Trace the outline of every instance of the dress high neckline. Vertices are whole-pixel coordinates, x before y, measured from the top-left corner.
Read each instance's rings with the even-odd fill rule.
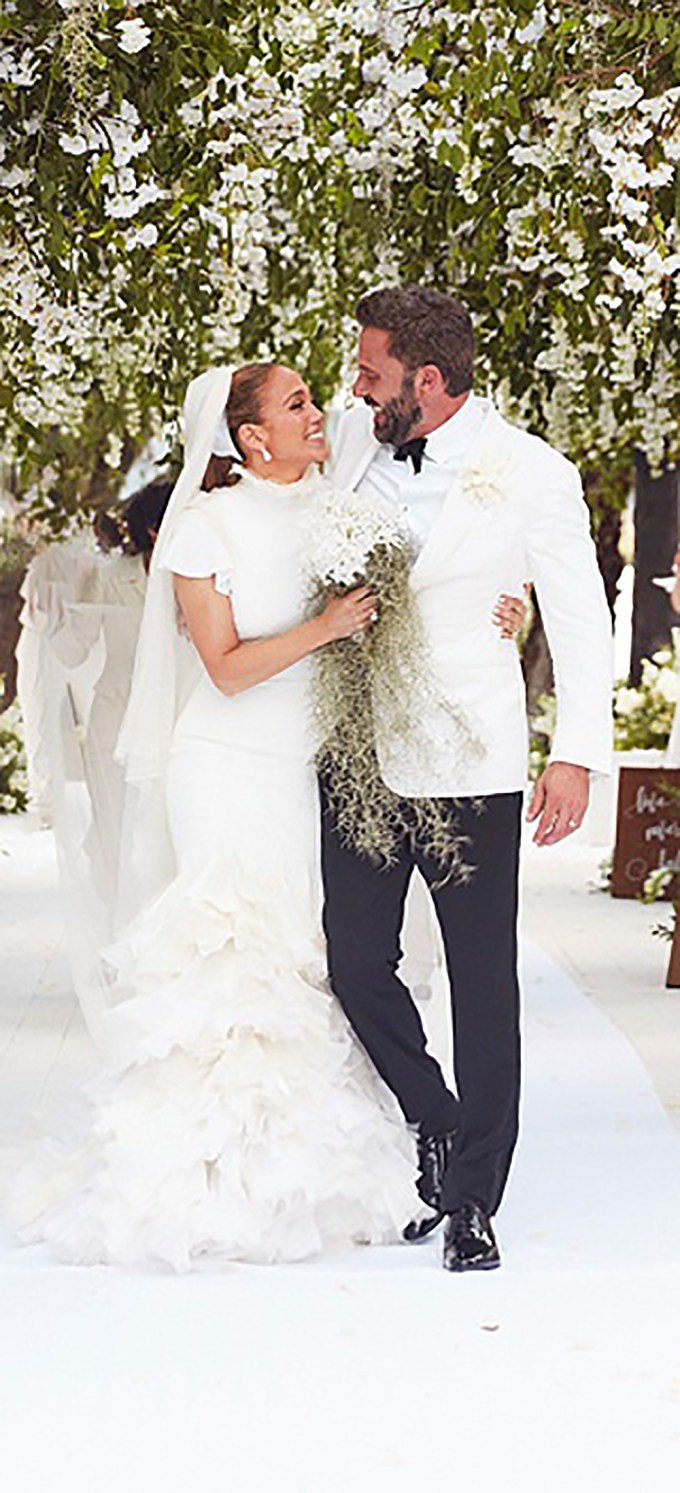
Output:
[[[295,496],[308,493],[320,482],[321,476],[318,467],[314,464],[302,477],[291,483],[278,482],[272,479],[262,477],[245,468],[242,473],[242,481],[274,496]]]

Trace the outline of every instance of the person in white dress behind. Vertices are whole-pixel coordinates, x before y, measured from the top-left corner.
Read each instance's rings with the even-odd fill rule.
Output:
[[[56,847],[71,976],[88,1029],[95,1042],[103,1041],[108,988],[100,970],[100,952],[118,930],[117,888],[125,775],[113,752],[126,709],[145,594],[147,564],[172,484],[160,480],[136,492],[119,513],[100,516],[95,528],[43,548],[32,561],[22,588],[22,629],[17,649],[18,695],[24,723],[31,807],[42,826],[52,828]]]

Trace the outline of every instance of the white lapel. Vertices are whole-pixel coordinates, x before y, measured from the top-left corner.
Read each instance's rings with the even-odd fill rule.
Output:
[[[458,550],[471,531],[486,518],[494,503],[504,501],[501,486],[503,476],[509,474],[513,430],[490,401],[484,400],[487,410],[486,418],[471,444],[462,469],[457,475],[413,567],[412,580],[416,589],[429,582],[438,570],[446,568],[452,554]],[[488,502],[482,498],[479,485],[476,492],[473,477],[488,466],[499,483],[499,489]]]

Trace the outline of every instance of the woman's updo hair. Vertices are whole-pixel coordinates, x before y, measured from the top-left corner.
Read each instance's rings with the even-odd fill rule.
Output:
[[[262,396],[271,373],[277,364],[271,362],[245,365],[237,370],[233,377],[226,407],[226,415],[230,436],[243,460],[245,455],[238,441],[238,431],[243,424],[258,424],[262,417]],[[234,458],[212,454],[208,463],[202,486],[206,492],[218,487],[235,485],[240,479],[241,473],[235,469]]]

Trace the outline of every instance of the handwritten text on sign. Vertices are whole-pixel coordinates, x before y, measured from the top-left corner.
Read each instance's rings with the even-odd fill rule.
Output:
[[[617,813],[617,827],[611,890],[614,896],[632,898],[640,895],[646,878],[653,871],[667,868],[680,874],[680,769],[666,768],[632,768],[622,767],[620,771]],[[669,789],[678,790],[679,801],[669,794]],[[671,886],[668,895],[673,896],[675,891]]]

